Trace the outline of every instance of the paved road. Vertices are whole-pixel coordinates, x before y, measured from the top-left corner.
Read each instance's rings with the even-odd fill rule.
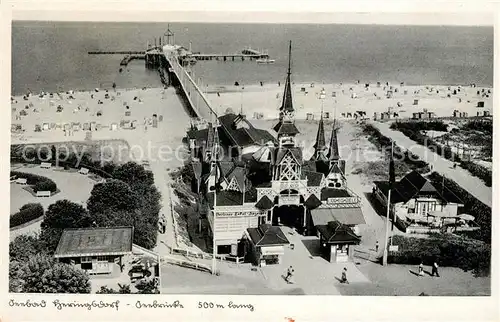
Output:
[[[470,193],[479,200],[491,207],[492,203],[492,188],[486,186],[482,180],[472,175],[466,170],[459,167],[453,169],[453,162],[446,159],[431,151],[426,147],[418,144],[414,141],[410,139],[400,132],[391,130],[389,123],[372,122],[370,123],[380,130],[382,134],[393,139],[397,145],[405,149],[409,150],[420,158],[426,161],[433,166],[433,170],[453,180],[459,185]]]

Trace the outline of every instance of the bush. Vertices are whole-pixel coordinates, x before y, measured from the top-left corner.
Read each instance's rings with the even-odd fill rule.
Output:
[[[44,214],[44,210],[42,205],[38,203],[28,203],[20,208],[19,212],[16,213],[10,217],[10,228],[15,227],[26,223],[38,218],[42,217]]]
[[[476,223],[480,226],[481,230],[466,234],[489,244],[491,243],[492,209],[477,199],[467,191],[459,186],[456,182],[447,178],[444,178],[445,186],[461,199],[464,203],[464,207],[461,209],[461,213],[466,213],[474,216]],[[433,172],[428,179],[436,186],[441,186],[443,182],[443,176],[435,172]]]
[[[412,132],[427,131],[440,131],[444,132],[448,130],[448,126],[442,121],[438,120],[434,120],[432,121],[419,121],[399,122],[395,122],[391,124],[390,128],[395,130],[406,129],[414,131]]]
[[[34,192],[41,191],[46,191],[57,192],[57,186],[55,182],[50,179],[46,177],[33,174],[15,171],[11,171],[10,174],[11,177],[14,176],[18,178],[23,178],[27,180],[27,184],[33,187]]]
[[[466,271],[472,271],[475,276],[488,276],[490,272],[491,246],[480,241],[449,235],[434,235],[428,238],[417,238],[397,235],[393,237],[393,244],[399,246],[398,252],[390,252],[388,258],[389,263],[418,265],[422,262],[426,265],[431,265],[436,260],[440,266],[458,267]]]
[[[487,187],[491,187],[492,185],[492,171],[483,166],[480,165],[470,161],[462,161],[460,164],[461,167],[467,170],[473,175],[479,178],[484,181],[484,182]]]
[[[394,155],[401,157],[401,160],[410,167],[411,170],[415,170],[421,173],[425,173],[429,171],[429,167],[428,163],[423,160],[420,160],[418,156],[409,151],[402,151],[395,143],[394,148]],[[375,145],[378,149],[386,153],[387,157],[391,151],[390,148],[392,144],[391,139],[381,134],[379,130],[373,126],[369,124],[364,124],[363,132],[369,136],[369,141]]]
[[[33,186],[33,190],[36,192],[41,191],[48,191],[52,192],[52,193],[57,191],[57,186],[54,181],[53,181],[49,179],[45,180],[39,181]]]

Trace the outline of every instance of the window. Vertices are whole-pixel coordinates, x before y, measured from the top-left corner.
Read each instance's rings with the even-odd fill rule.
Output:
[[[97,256],[97,261],[102,262],[108,261],[108,256]]]
[[[337,249],[338,253],[347,254],[348,245],[344,244],[339,244],[341,245],[338,245]]]
[[[90,263],[92,262],[92,258],[90,256],[86,256],[81,258],[81,263]]]

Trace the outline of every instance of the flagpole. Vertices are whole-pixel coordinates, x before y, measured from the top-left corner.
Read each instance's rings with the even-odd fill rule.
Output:
[[[213,250],[212,269],[212,275],[215,275],[216,273],[216,241],[215,237],[216,217],[216,199],[217,187],[217,183],[216,181],[216,186],[214,192],[214,197],[213,216],[213,225],[212,229],[213,239]],[[217,181],[217,177],[216,175],[216,179]]]
[[[388,196],[387,197],[387,206],[386,221],[385,242],[383,256],[383,266],[387,266],[388,254],[388,249],[389,229],[389,225],[390,205],[392,185],[391,170],[392,164],[393,143],[392,141],[391,152],[390,168],[389,172],[390,172]],[[392,245],[392,240],[391,243]]]
[[[391,158],[392,166],[394,166],[393,152],[394,150],[394,141],[391,141]],[[391,235],[394,229],[394,224],[396,219],[396,215],[394,211],[393,214],[391,229]],[[389,193],[388,202],[388,206],[390,210],[391,208],[391,200],[390,195]],[[389,192],[392,190],[392,184],[394,184],[395,183],[391,181],[391,184]],[[392,244],[392,235],[391,237],[391,246]],[[395,169],[393,169],[391,170],[395,172]],[[395,181],[395,178],[393,178],[391,179]]]

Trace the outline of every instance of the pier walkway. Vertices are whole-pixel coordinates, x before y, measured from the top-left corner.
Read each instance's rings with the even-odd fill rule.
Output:
[[[218,116],[206,96],[193,78],[190,72],[179,63],[179,56],[177,52],[174,48],[167,45],[163,49],[163,54],[167,61],[169,66],[169,73],[171,78],[174,74],[177,79],[180,87],[187,101],[198,119],[205,121],[212,121]]]

